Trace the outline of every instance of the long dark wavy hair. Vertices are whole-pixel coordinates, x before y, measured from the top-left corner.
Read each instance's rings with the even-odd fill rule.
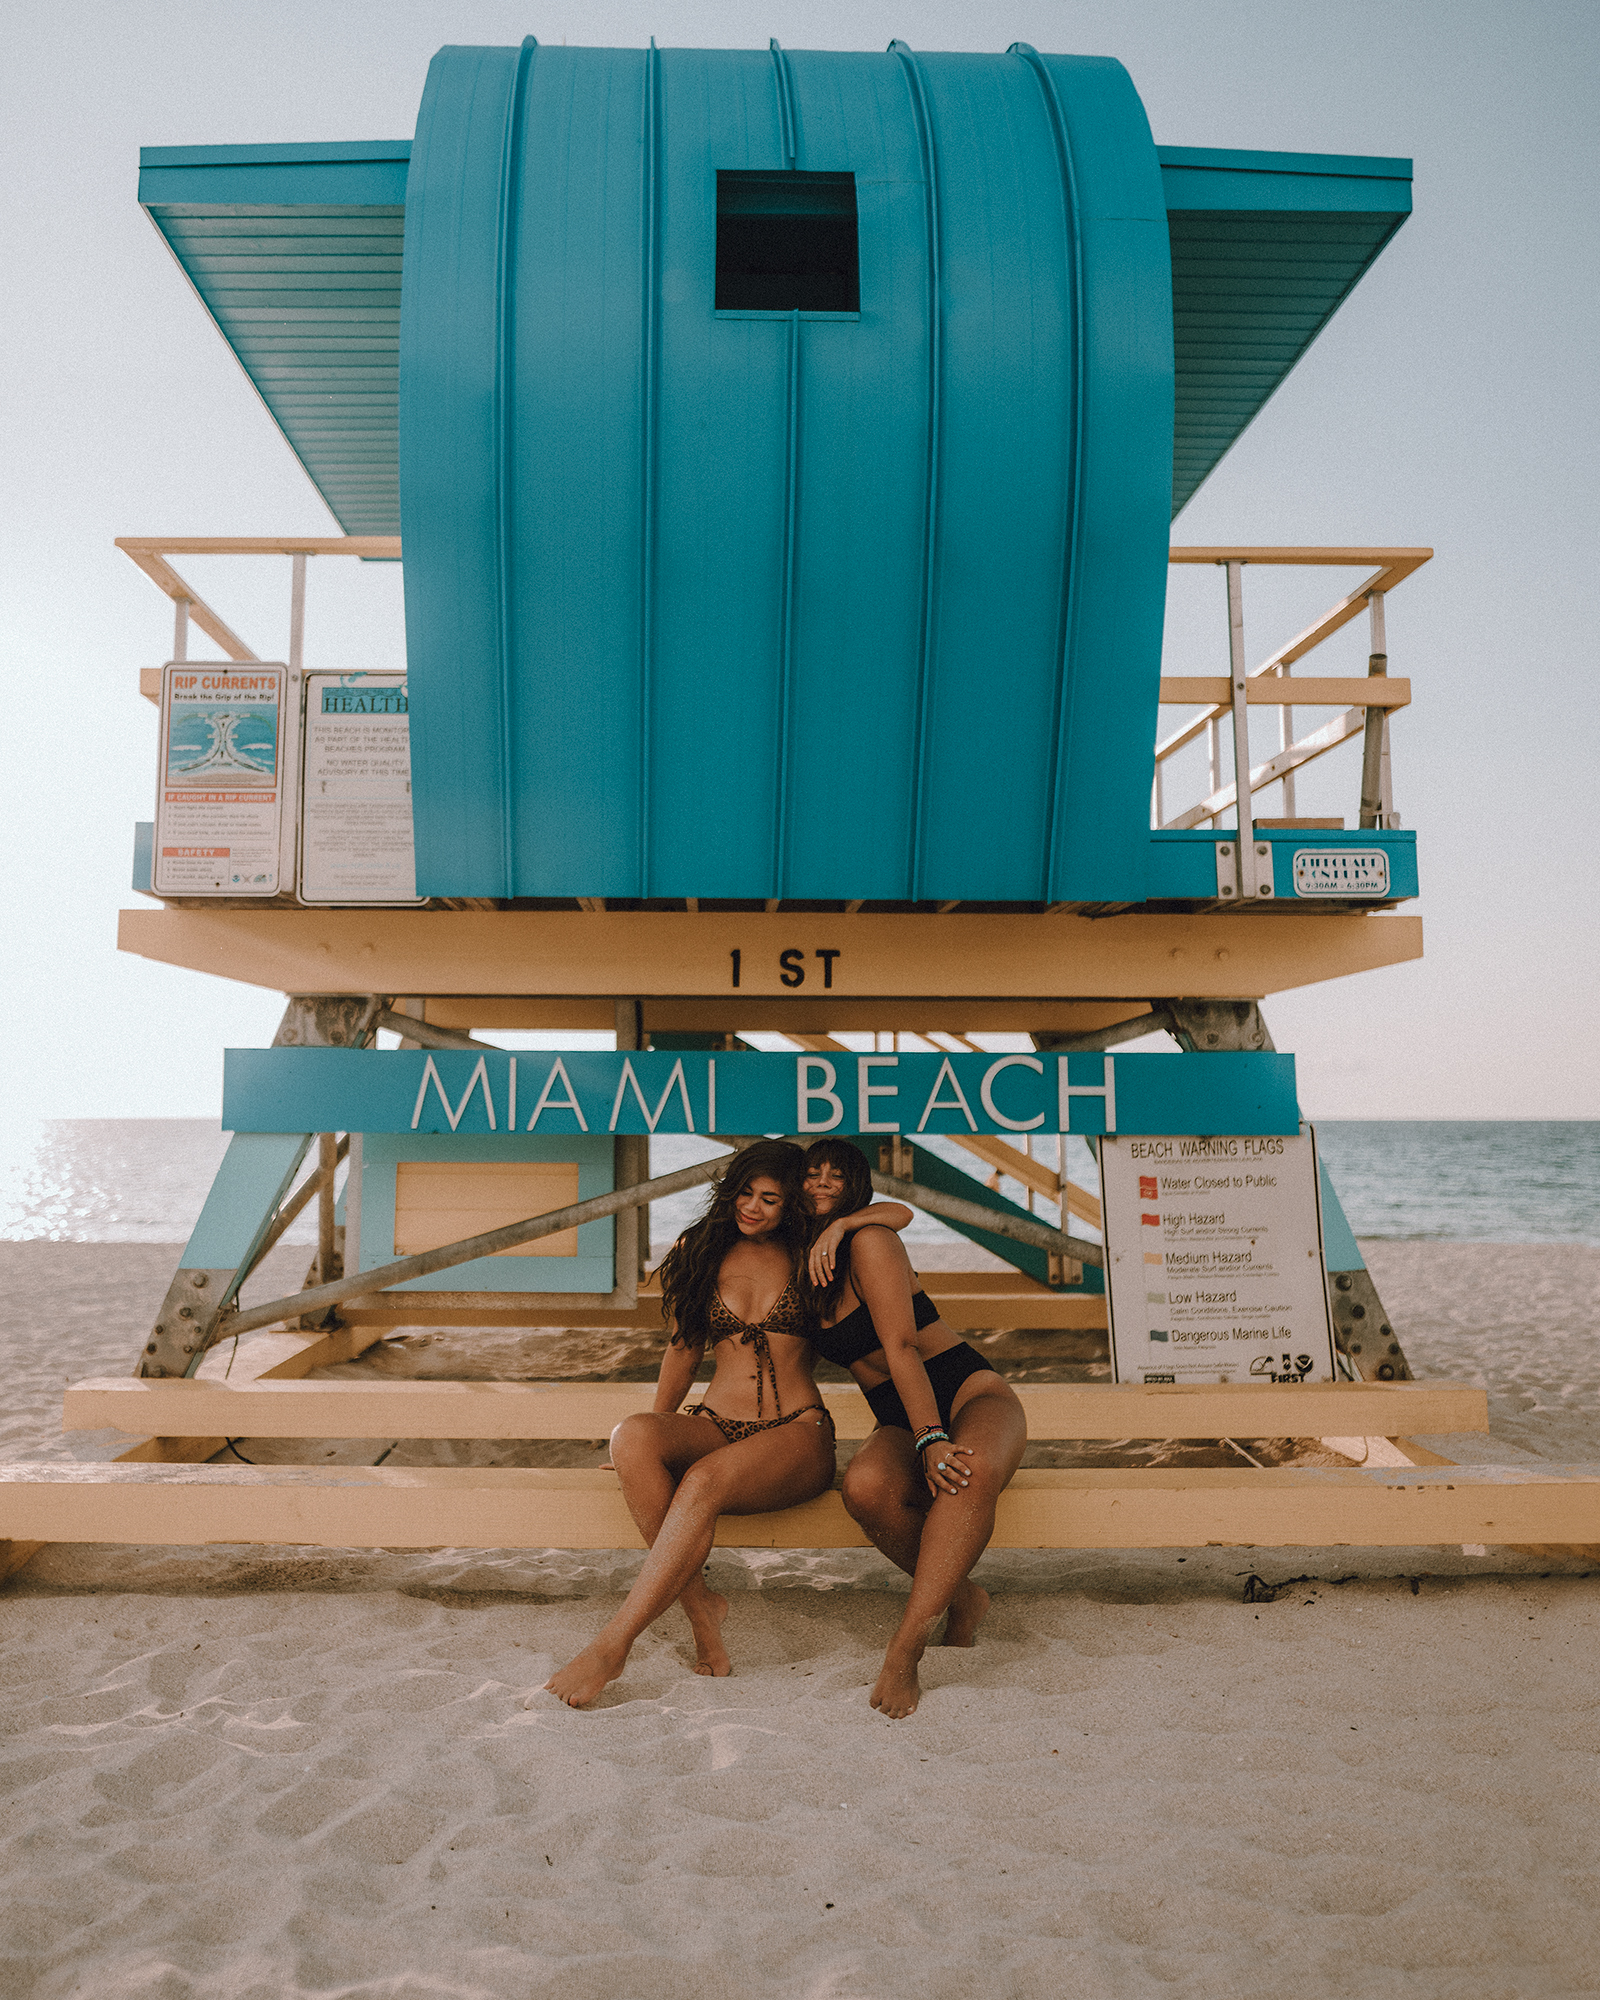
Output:
[[[807,1248],[833,1220],[870,1206],[874,1198],[869,1161],[861,1149],[849,1141],[838,1138],[822,1138],[813,1142],[804,1155],[804,1171],[808,1172],[815,1166],[828,1163],[842,1173],[844,1185],[839,1200],[827,1217],[812,1214],[807,1203],[808,1234]],[[851,1235],[841,1241],[830,1283],[819,1289],[811,1284],[806,1267],[802,1264],[801,1295],[813,1303],[820,1320],[832,1316],[849,1280]]]
[[[663,1321],[677,1323],[672,1344],[703,1350],[709,1335],[709,1313],[723,1259],[741,1237],[734,1205],[755,1177],[767,1177],[779,1182],[785,1201],[772,1239],[788,1253],[792,1274],[800,1274],[814,1221],[804,1207],[802,1190],[806,1156],[798,1144],[782,1139],[760,1139],[733,1155],[715,1182],[705,1214],[677,1238],[660,1267]]]

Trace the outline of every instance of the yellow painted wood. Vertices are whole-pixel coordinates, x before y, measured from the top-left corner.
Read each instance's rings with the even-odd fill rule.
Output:
[[[954,1004],[1000,995],[1015,1000],[1183,993],[1188,997],[1245,999],[1421,957],[1423,924],[1415,914],[1296,910],[1277,904],[1250,913],[1123,914],[1094,919],[1072,914],[827,916],[814,913],[499,912],[168,908],[119,912],[119,948],[140,956],[278,990],[338,994],[456,991],[588,995],[619,992],[729,997],[729,952],[741,950],[743,993],[782,997],[780,950],[838,950],[833,985],[841,998],[869,999],[916,992]],[[947,1018],[975,1013],[968,1005],[951,1005]]]
[[[421,1304],[417,1294],[369,1294],[342,1303],[340,1313],[353,1326],[378,1330],[400,1326],[562,1327],[664,1335],[658,1292],[644,1293],[633,1308],[594,1307],[585,1296],[515,1293],[437,1293],[429,1293]],[[1105,1295],[1054,1293],[1044,1287],[946,1289],[936,1280],[960,1274],[923,1273],[923,1283],[944,1324],[953,1332],[967,1333],[1001,1329],[1049,1331],[1104,1331],[1108,1325]]]
[[[63,1428],[272,1437],[351,1437],[439,1439],[561,1439],[605,1437],[625,1416],[652,1408],[652,1384],[277,1380],[236,1387],[213,1381],[162,1381],[115,1377],[85,1380],[65,1390]],[[1486,1392],[1463,1384],[1193,1385],[1022,1384],[1017,1387],[1033,1438],[1380,1435],[1487,1431]],[[828,1385],[821,1391],[842,1438],[864,1438],[876,1425],[864,1397],[856,1387]]]
[[[418,1254],[576,1203],[579,1198],[579,1166],[575,1163],[542,1161],[466,1162],[399,1162],[396,1168],[394,1251],[397,1257]],[[578,1232],[575,1228],[494,1254],[499,1256],[573,1258],[578,1255]]]
[[[344,555],[373,560],[395,560],[402,554],[399,536],[360,535],[356,536],[210,536],[149,537],[135,536],[115,538],[115,546],[135,559],[142,555]]]
[[[1255,676],[1247,682],[1246,700],[1252,706],[1336,707],[1365,706],[1397,711],[1411,703],[1410,679],[1398,677],[1301,677]],[[1161,677],[1159,701],[1165,705],[1212,705],[1223,708],[1231,703],[1231,684],[1226,676]]]
[[[296,1469],[145,1468],[50,1468],[50,1478],[19,1467],[0,1468],[0,1533],[14,1540],[138,1542],[170,1545],[251,1542],[313,1546],[638,1548],[641,1544],[614,1475],[602,1471],[384,1467],[296,1473]],[[1600,1468],[1453,1468],[1395,1473],[1242,1467],[1236,1470],[1021,1471],[1001,1497],[993,1546],[1001,1548],[1108,1548],[1242,1546],[1594,1545],[1600,1542]],[[717,1544],[726,1547],[860,1547],[865,1539],[834,1492],[781,1514],[723,1518]]]
[[[644,1028],[650,1030],[689,1030],[734,1033],[753,1027],[792,1034],[808,1030],[882,1030],[976,1032],[1049,1028],[1079,1033],[1117,1024],[1150,1011],[1146,1002],[1063,1000],[1050,1002],[985,999],[981,1018],[967,1019],[964,1002],[961,1028],[951,1031],[949,1003],[925,999],[836,999],[831,993],[813,998],[695,998],[651,997],[642,1003]],[[452,994],[429,997],[426,1018],[439,1025],[469,1030],[611,1028],[616,1008],[612,998]]]

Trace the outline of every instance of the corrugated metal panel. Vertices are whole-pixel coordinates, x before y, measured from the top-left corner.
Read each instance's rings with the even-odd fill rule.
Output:
[[[346,533],[399,533],[398,452],[399,315],[408,141],[373,146],[146,149],[141,160],[140,197],[303,466]]]
[[[418,885],[448,895],[1035,901],[1135,899],[1143,892],[1166,562],[1171,439],[1170,275],[1160,171],[1141,105],[1119,64],[1065,57],[741,51],[534,48],[443,50],[431,69],[408,182],[401,438]],[[715,310],[717,171],[728,169],[855,174],[860,314]]]

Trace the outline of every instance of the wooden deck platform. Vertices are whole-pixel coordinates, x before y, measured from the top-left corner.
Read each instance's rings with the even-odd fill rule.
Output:
[[[519,1439],[603,1438],[627,1415],[652,1408],[653,1384],[307,1380],[228,1382],[113,1377],[81,1381],[65,1390],[63,1423],[66,1429],[111,1428],[138,1435],[304,1438]],[[1488,1430],[1487,1397],[1482,1389],[1456,1384],[1339,1383],[1194,1385],[1017,1384],[1032,1439],[1430,1435]],[[876,1423],[859,1388],[829,1386],[822,1391],[841,1438],[863,1439]]]
[[[255,1543],[326,1547],[603,1549],[642,1547],[614,1474],[605,1471],[496,1468],[353,1468],[18,1464],[0,1465],[0,1533],[18,1542],[102,1542],[180,1545]],[[1020,1471],[1002,1497],[993,1547],[1018,1549],[1600,1544],[1600,1466],[1530,1470],[1520,1467],[1360,1469]],[[866,1547],[836,1492],[778,1514],[723,1518],[716,1541],[723,1548]]]

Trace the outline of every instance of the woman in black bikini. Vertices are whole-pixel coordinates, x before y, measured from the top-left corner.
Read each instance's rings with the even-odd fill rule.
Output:
[[[1020,1399],[982,1355],[943,1326],[891,1228],[869,1227],[847,1236],[834,1216],[861,1226],[871,1194],[870,1172],[861,1150],[843,1140],[816,1141],[806,1154],[805,1193],[821,1228],[807,1260],[818,1321],[810,1336],[819,1355],[850,1368],[878,1419],[878,1427],[851,1461],[842,1484],[845,1507],[881,1551],[914,1579],[906,1610],[887,1651],[870,1703],[892,1719],[912,1714],[921,1696],[916,1668],[942,1616],[949,1612],[943,1645],[971,1646],[990,1599],[968,1576],[993,1533],[997,1498],[1019,1465],[1028,1438]]]
[[[661,1266],[664,1317],[672,1327],[651,1414],[628,1417],[612,1433],[611,1452],[626,1501],[651,1551],[622,1608],[591,1643],[545,1685],[573,1707],[588,1706],[623,1670],[632,1642],[675,1600],[682,1604],[696,1639],[696,1672],[720,1676],[732,1671],[720,1632],[729,1605],[702,1578],[719,1515],[775,1512],[811,1499],[831,1485],[835,1463],[834,1428],[812,1378],[811,1313],[796,1279],[811,1227],[800,1196],[805,1157],[797,1145],[762,1139],[729,1160],[703,1218],[680,1236]],[[705,1401],[683,1406],[708,1344],[715,1354],[715,1371]],[[874,1218],[911,1219],[898,1205]],[[842,1228],[859,1227],[866,1219],[844,1216]]]

